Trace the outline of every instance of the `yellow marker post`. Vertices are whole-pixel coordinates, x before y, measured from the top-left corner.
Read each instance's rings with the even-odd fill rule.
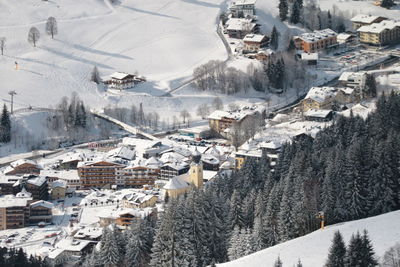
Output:
[[[320,211],[322,212],[318,212],[317,216],[315,217],[320,220],[320,229],[323,230],[325,225],[324,216],[324,212]]]
[[[19,66],[17,62],[15,62],[15,70],[19,70]]]

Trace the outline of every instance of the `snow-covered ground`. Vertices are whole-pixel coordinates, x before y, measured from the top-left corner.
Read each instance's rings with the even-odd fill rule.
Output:
[[[393,212],[370,218],[328,226],[323,230],[318,230],[305,236],[298,238],[289,241],[266,249],[244,257],[234,261],[218,265],[221,267],[240,267],[244,266],[248,267],[269,266],[273,266],[275,260],[280,257],[284,266],[294,266],[297,262],[300,258],[304,266],[313,267],[319,267],[323,266],[327,257],[329,248],[335,231],[339,230],[342,234],[347,245],[352,234],[358,231],[362,232],[365,228],[368,231],[377,257],[381,257],[388,248],[400,241],[400,211]]]
[[[71,2],[66,0],[47,1],[22,0],[17,2],[10,0],[0,2],[0,9],[4,11],[0,19],[0,36],[7,37],[7,48],[4,56],[0,58],[2,88],[0,92],[3,99],[9,99],[7,92],[12,89],[18,92],[15,102],[17,108],[29,105],[45,107],[56,104],[62,96],[69,96],[74,90],[89,106],[104,106],[108,104],[149,102],[142,92],[158,95],[157,89],[164,90],[180,84],[183,78],[190,76],[194,67],[211,59],[226,59],[226,51],[216,32],[216,21],[222,6],[222,0],[199,1],[195,0],[174,1],[170,0],[148,1],[122,1],[112,6],[108,0],[95,0]],[[150,79],[148,83],[138,88],[139,94],[120,96],[105,92],[88,81],[93,66],[98,66],[101,75],[108,75],[116,71],[123,71],[132,73],[136,71]],[[45,20],[52,15],[58,20],[58,33],[53,41],[45,32]],[[27,41],[28,31],[33,26],[37,27],[41,33],[36,49]],[[179,101],[160,101],[161,106],[179,105]],[[14,61],[19,63],[20,70],[14,70]],[[152,90],[146,90],[143,86],[150,86]]]

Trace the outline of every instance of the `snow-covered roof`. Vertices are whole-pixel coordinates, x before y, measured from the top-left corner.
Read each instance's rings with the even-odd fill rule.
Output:
[[[23,198],[17,197],[13,195],[6,195],[1,197],[0,198],[0,208],[17,207],[26,207],[29,200],[32,200],[32,198],[28,198],[28,197]]]
[[[203,155],[201,159],[204,162],[210,164],[215,165],[220,163],[220,160],[216,157],[215,156],[210,154],[205,154],[207,155]]]
[[[306,99],[311,99],[317,102],[322,103],[328,99],[330,98],[334,98],[335,97],[337,93],[337,89],[333,87],[312,87],[309,91],[305,98]]]
[[[31,198],[32,194],[25,189],[25,187],[23,187],[21,191],[18,193],[16,195],[17,198]]]
[[[11,163],[10,164],[11,167],[14,168],[15,168],[23,164],[31,164],[37,166],[37,165],[34,161],[25,159],[21,159],[16,161],[15,161]]]
[[[265,107],[260,105],[254,105],[252,106],[245,106],[237,110],[233,111],[227,111],[217,110],[212,113],[211,114],[208,118],[208,119],[215,120],[219,120],[223,118],[227,118],[237,120],[235,121],[240,121],[244,118],[249,115],[253,115],[257,113],[262,113],[265,109]]]
[[[112,78],[121,80],[129,76],[130,76],[132,75],[127,73],[121,72],[116,72],[110,75],[111,79]]]
[[[161,167],[163,163],[155,157],[152,157],[147,160],[146,159],[145,165],[149,167],[153,167],[157,168]]]
[[[38,200],[40,201],[37,201],[33,203],[29,204],[31,205],[29,206],[34,208],[40,206],[40,207],[44,207],[50,209],[52,209],[54,205],[52,203],[42,200]]]
[[[301,38],[303,41],[310,42],[314,42],[331,37],[333,37],[337,35],[338,34],[334,31],[328,28],[326,29],[320,30],[316,30],[310,33],[304,33],[299,36],[297,36],[297,38]]]
[[[337,39],[338,41],[342,41],[343,42],[352,37],[352,36],[353,35],[344,33],[340,33],[337,35]]]
[[[209,181],[214,178],[217,174],[218,173],[217,171],[203,170],[203,179]]]
[[[253,23],[251,19],[241,18],[231,18],[226,22],[227,28],[225,29],[233,31],[238,31],[251,30],[255,28],[256,24],[257,23]]]
[[[244,37],[243,41],[246,42],[254,42],[261,43],[265,38],[266,40],[266,36],[265,35],[257,34],[248,34]]]
[[[319,54],[317,53],[302,53],[301,55],[301,59],[304,60],[318,60],[319,58]]]
[[[375,16],[362,14],[359,14],[357,15],[350,20],[353,22],[364,23],[368,24],[373,23],[376,19],[380,18],[379,16]]]
[[[237,0],[233,2],[232,5],[256,5],[254,4],[258,1],[256,0]]]
[[[48,253],[47,257],[50,259],[54,259],[53,260],[55,259],[62,254],[65,250],[61,248],[57,249],[54,249]]]
[[[27,183],[37,186],[42,186],[45,182],[46,184],[46,177],[40,176],[33,178],[27,180]]]
[[[338,80],[341,81],[347,81],[351,78],[352,79],[359,79],[367,73],[363,72],[343,72],[339,78]]]
[[[323,110],[311,109],[304,113],[306,114],[303,114],[307,117],[314,117],[325,118],[333,111],[329,110]]]
[[[66,188],[67,186],[66,181],[62,180],[57,180],[51,183],[51,185],[52,188],[58,188],[56,187]]]
[[[346,87],[347,88],[340,88],[340,92],[341,90],[344,94],[348,95],[351,95],[355,90],[354,88],[350,88]]]
[[[357,28],[357,32],[377,33],[380,33],[386,30],[391,30],[395,28],[396,27],[400,27],[400,21],[388,20],[384,20],[379,23],[374,23],[370,25],[366,25],[361,27],[358,29]]]
[[[261,148],[273,149],[274,150],[278,149],[282,147],[282,144],[278,142],[274,141],[269,141],[271,142],[262,142],[260,145]]]
[[[92,243],[92,241],[82,240],[77,240],[71,239],[67,238],[69,239],[63,239],[56,243],[55,247],[59,249],[63,249],[66,251],[76,252],[80,252],[87,246],[91,243]]]
[[[47,177],[55,177],[59,179],[67,181],[67,182],[71,180],[79,180],[80,178],[77,170],[49,170],[45,169],[47,170],[41,170],[40,175],[40,176]]]
[[[181,176],[176,176],[171,179],[165,184],[163,188],[165,189],[172,190],[187,188],[189,187],[189,184],[185,181],[183,180]]]
[[[79,229],[79,230],[74,236],[74,238],[81,239],[87,239],[85,238],[95,239],[100,238],[102,235],[103,228],[91,227],[84,227],[83,229]]]
[[[107,155],[109,157],[121,158],[126,160],[130,160],[134,159],[135,155],[135,150],[129,148],[125,146],[121,146],[121,147],[116,148],[108,152]]]

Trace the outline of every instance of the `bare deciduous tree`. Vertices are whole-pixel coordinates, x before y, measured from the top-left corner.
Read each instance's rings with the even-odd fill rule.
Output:
[[[185,124],[190,115],[188,111],[185,109],[180,112],[180,116],[182,117],[183,124]]]
[[[6,38],[4,37],[0,37],[0,45],[1,55],[4,55],[4,51],[6,46]]]
[[[55,18],[53,17],[49,17],[46,23],[46,33],[50,35],[51,35],[52,39],[54,39],[54,35],[56,35],[58,33],[57,22]]]
[[[31,27],[29,31],[28,38],[28,42],[30,42],[35,48],[36,46],[36,44],[40,37],[40,33],[38,29],[35,27]]]
[[[218,97],[217,97],[213,100],[212,105],[213,109],[218,110],[222,110],[223,108],[223,104],[222,100]]]
[[[205,119],[210,113],[210,109],[208,105],[206,104],[202,104],[198,106],[197,111],[197,115],[201,117],[203,119]]]

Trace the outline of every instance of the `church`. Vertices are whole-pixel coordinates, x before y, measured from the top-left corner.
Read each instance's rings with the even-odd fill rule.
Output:
[[[203,185],[203,166],[201,160],[201,156],[200,152],[196,149],[192,156],[192,162],[189,170],[187,173],[174,177],[168,181],[163,188],[165,191],[165,195],[172,198],[176,198],[181,195],[188,191],[194,186],[200,189]]]

